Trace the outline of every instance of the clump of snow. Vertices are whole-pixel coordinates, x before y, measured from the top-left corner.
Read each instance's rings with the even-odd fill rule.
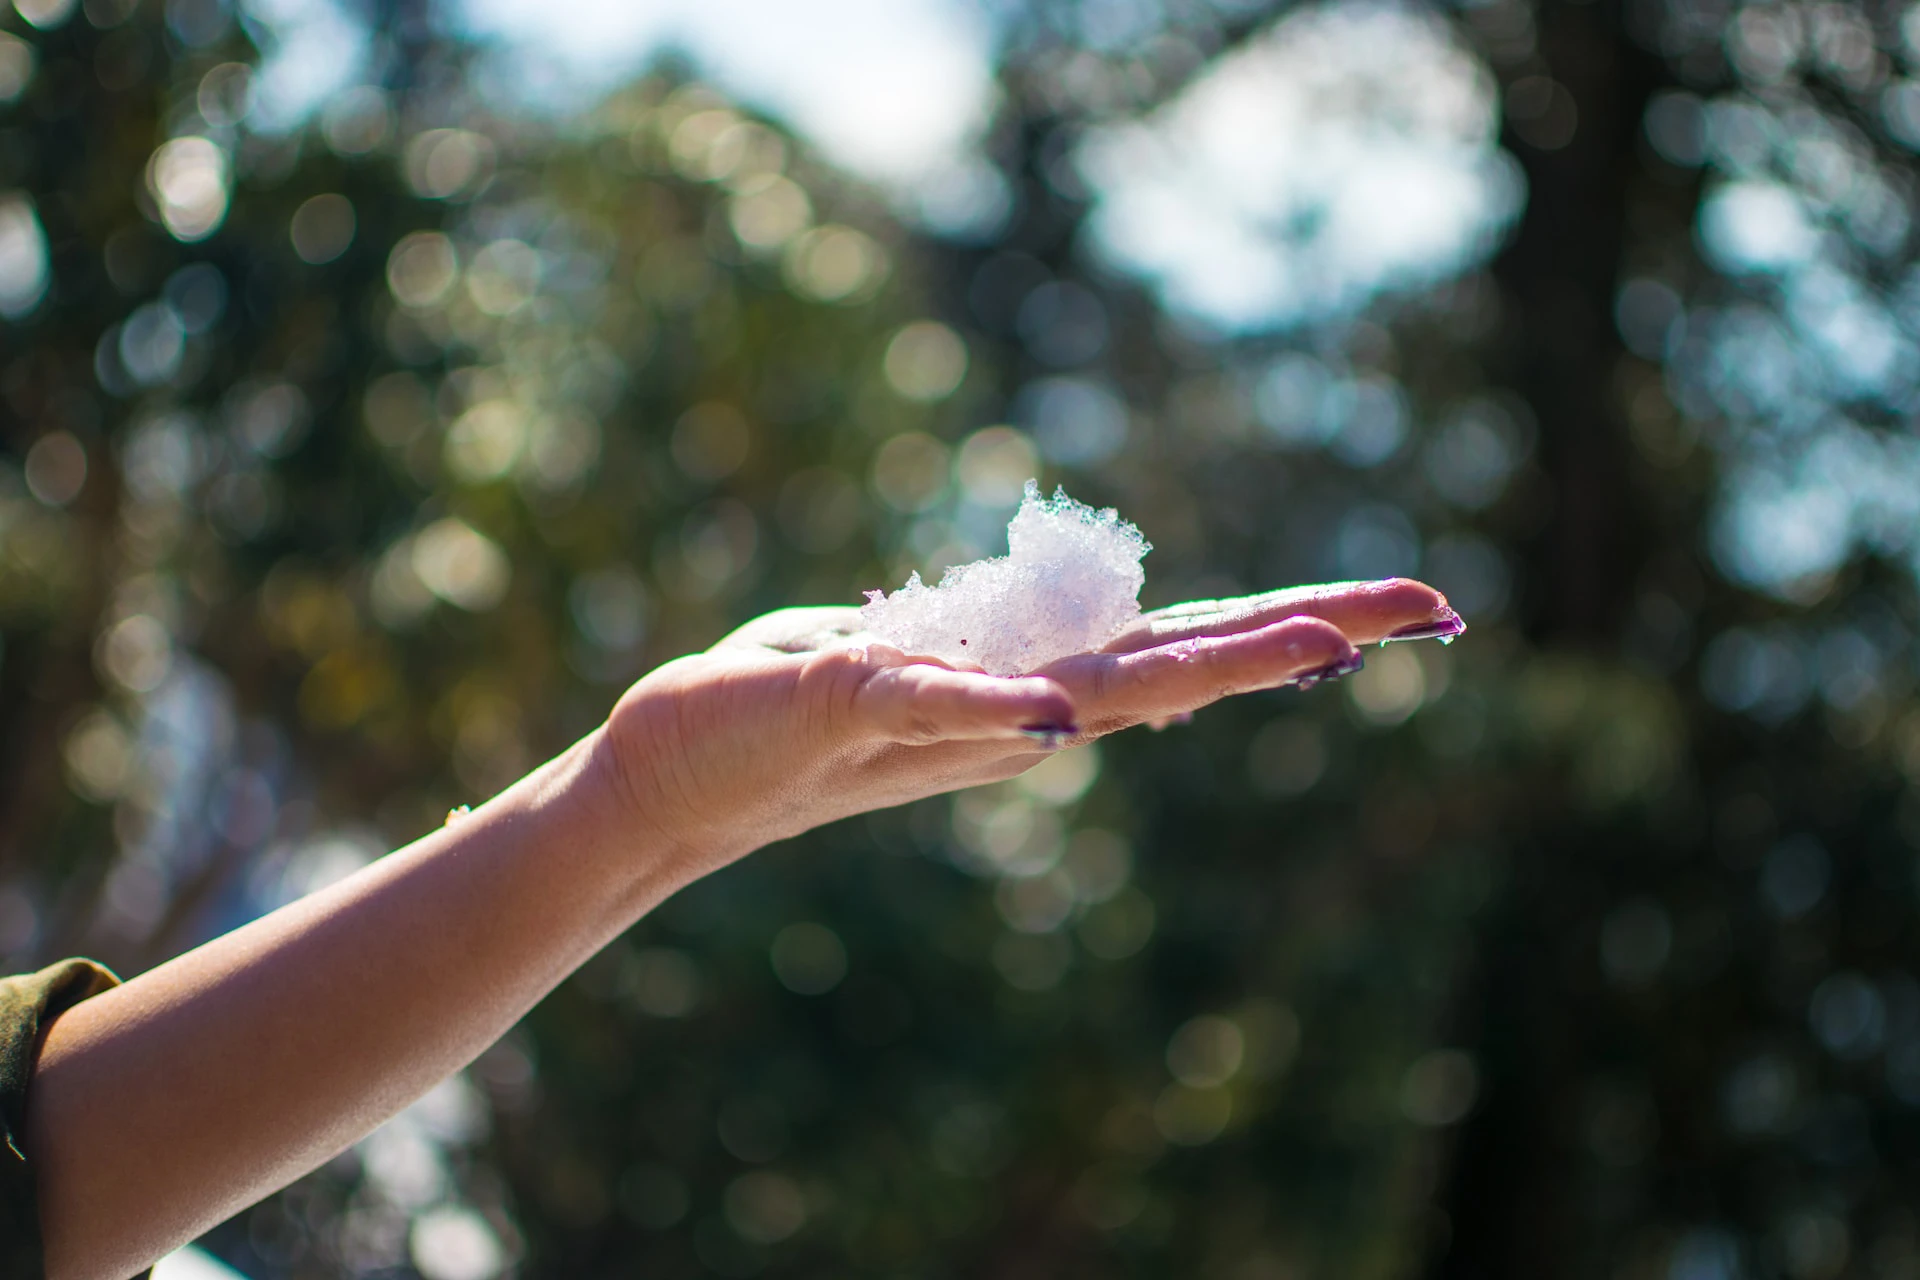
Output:
[[[1137,529],[1110,508],[1097,511],[1057,489],[1053,499],[1042,499],[1036,480],[1027,480],[1023,502],[1009,525],[1009,554],[948,568],[937,586],[925,586],[917,572],[893,595],[871,590],[861,616],[867,631],[908,653],[974,663],[994,675],[1025,674],[1065,656],[1098,648],[1141,614],[1137,598],[1145,577],[1139,560],[1152,548]]]

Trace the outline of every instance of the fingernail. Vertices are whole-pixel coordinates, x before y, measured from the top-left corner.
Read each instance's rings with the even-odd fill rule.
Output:
[[[1384,645],[1392,642],[1437,639],[1447,644],[1466,630],[1465,622],[1449,608],[1443,617],[1431,622],[1405,627],[1388,635],[1380,643]]]
[[[1057,750],[1071,737],[1077,732],[1077,727],[1071,724],[1040,723],[1021,726],[1020,731],[1022,735],[1050,750]]]
[[[1312,688],[1319,683],[1352,674],[1362,669],[1364,665],[1364,658],[1357,650],[1352,656],[1286,682],[1287,686],[1304,690]]]

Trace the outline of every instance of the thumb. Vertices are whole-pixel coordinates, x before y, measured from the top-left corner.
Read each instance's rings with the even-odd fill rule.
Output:
[[[999,677],[919,663],[909,662],[878,668],[862,682],[854,698],[855,720],[864,728],[884,740],[909,744],[926,744],[946,740],[1013,739],[1022,737],[1056,747],[1076,730],[1074,704],[1062,685],[1043,677]]]

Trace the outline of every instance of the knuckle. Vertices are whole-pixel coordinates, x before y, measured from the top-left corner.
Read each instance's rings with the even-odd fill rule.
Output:
[[[1103,662],[1092,664],[1088,673],[1089,688],[1094,699],[1099,700],[1108,697],[1112,691],[1115,664]]]
[[[847,725],[857,718],[858,703],[868,684],[881,669],[867,662],[859,653],[849,650],[827,650],[810,655],[801,663],[794,675],[794,689],[800,703],[810,715],[829,728]]]
[[[855,651],[842,649],[822,651],[808,656],[800,669],[801,686],[811,689],[824,689],[850,693],[858,688],[877,670]]]
[[[909,712],[901,729],[902,740],[913,745],[928,745],[940,741],[944,736],[941,727],[934,721],[921,712]]]

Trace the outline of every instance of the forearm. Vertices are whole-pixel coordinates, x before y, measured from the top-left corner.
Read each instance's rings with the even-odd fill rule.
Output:
[[[680,885],[694,863],[653,834],[622,828],[594,735],[446,830],[437,831],[359,873],[78,1006],[55,1022],[41,1051],[29,1101],[28,1145],[38,1171],[50,1280],[123,1280],[160,1254],[329,1159],[483,1050],[575,968]]]

